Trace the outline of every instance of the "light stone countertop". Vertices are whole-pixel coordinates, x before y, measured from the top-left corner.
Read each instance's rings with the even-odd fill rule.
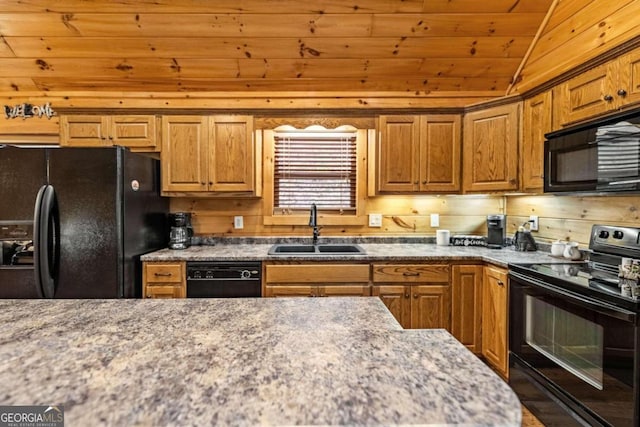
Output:
[[[273,243],[222,243],[218,244],[193,246],[183,250],[164,249],[141,256],[142,261],[276,261],[280,260],[323,261],[392,261],[396,260],[411,261],[435,261],[439,262],[454,261],[479,261],[491,263],[506,268],[510,264],[515,263],[558,262],[563,263],[572,261],[562,258],[555,258],[550,256],[549,252],[540,251],[532,252],[519,252],[514,250],[512,246],[499,249],[489,249],[485,247],[441,246],[429,243],[357,243],[365,250],[367,254],[339,254],[307,255],[301,254],[271,255],[267,254]]]
[[[378,298],[358,298],[111,300],[0,300],[0,361],[0,401],[1,405],[64,404],[66,426],[300,425],[411,425],[520,426],[522,409],[514,392],[494,373],[445,330],[403,330]]]

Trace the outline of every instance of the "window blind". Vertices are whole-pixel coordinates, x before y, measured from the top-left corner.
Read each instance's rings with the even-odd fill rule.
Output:
[[[356,211],[356,136],[351,133],[298,133],[292,132],[275,135],[274,182],[274,209],[291,210],[307,210],[313,202],[321,210]]]

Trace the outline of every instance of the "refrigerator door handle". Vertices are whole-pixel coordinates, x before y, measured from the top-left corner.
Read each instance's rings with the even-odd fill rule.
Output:
[[[56,199],[54,187],[50,185],[44,185],[39,191],[36,200],[34,216],[34,267],[36,283],[36,290],[41,298],[53,298],[55,293],[56,283],[54,271],[55,262],[57,255],[57,233],[56,226],[57,220]]]

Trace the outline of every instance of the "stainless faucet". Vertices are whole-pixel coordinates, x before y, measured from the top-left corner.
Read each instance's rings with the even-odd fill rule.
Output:
[[[309,226],[314,228],[313,229],[313,245],[317,245],[318,241],[319,233],[320,235],[317,219],[317,207],[315,203],[311,205],[310,212]]]

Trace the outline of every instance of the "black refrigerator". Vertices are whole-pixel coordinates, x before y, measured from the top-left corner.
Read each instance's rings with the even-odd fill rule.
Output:
[[[142,293],[140,255],[165,247],[168,240],[168,199],[160,196],[159,162],[145,155],[133,153],[121,147],[97,148],[26,148],[0,145],[0,242],[2,246],[0,261],[0,298],[140,298]]]

